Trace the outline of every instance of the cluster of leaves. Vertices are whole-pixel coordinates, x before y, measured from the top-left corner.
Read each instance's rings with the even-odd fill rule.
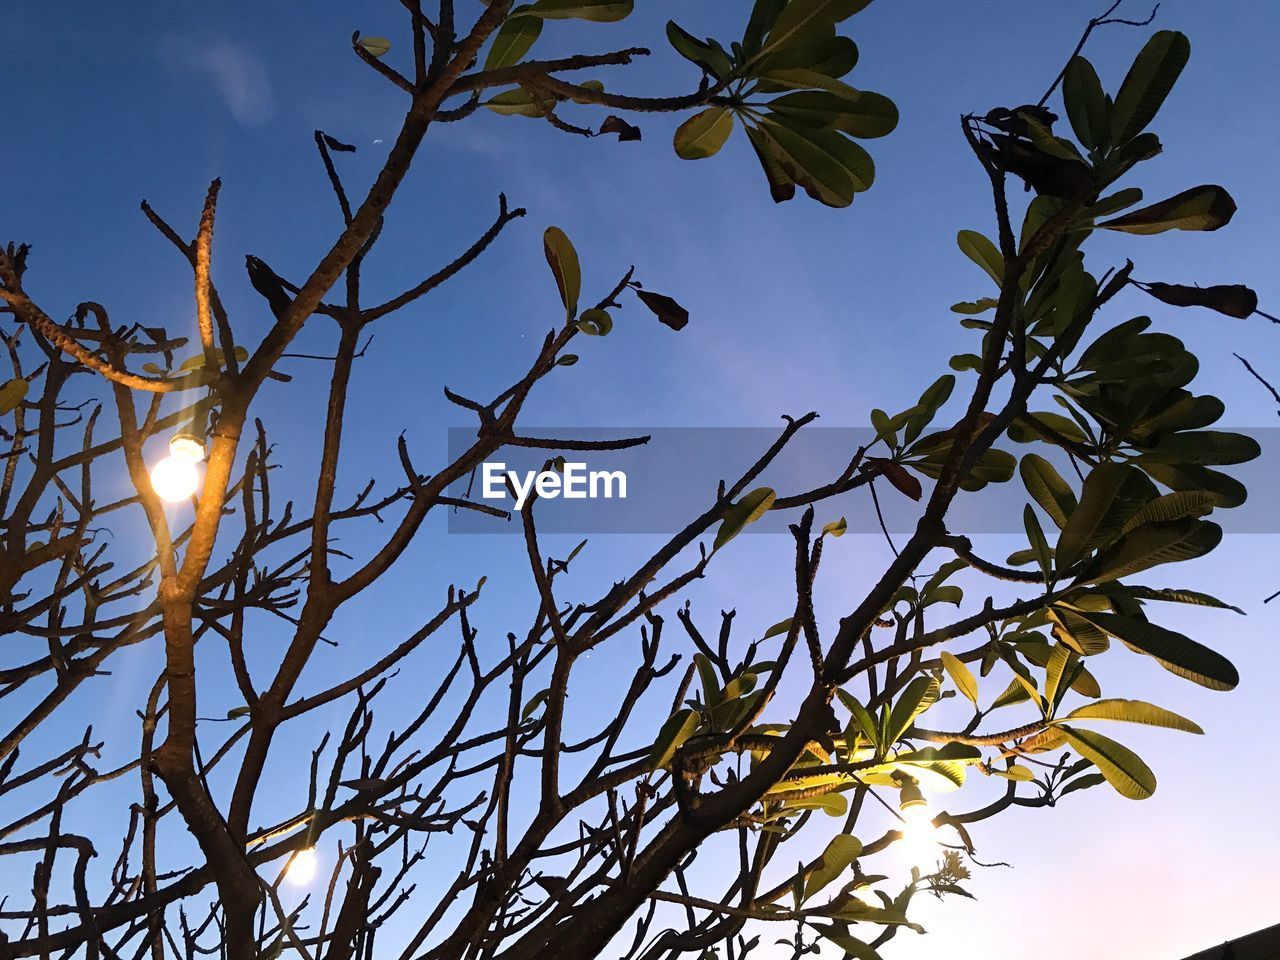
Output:
[[[883,137],[895,129],[899,115],[892,101],[877,93],[855,89],[842,80],[856,65],[859,51],[854,41],[836,33],[836,26],[868,5],[871,0],[757,0],[742,40],[727,49],[711,38],[698,39],[673,22],[668,25],[668,39],[680,54],[701,67],[725,93],[724,102],[701,111],[683,123],[675,134],[675,152],[684,159],[700,159],[716,155],[739,123],[743,127],[765,173],[775,202],[793,198],[797,185],[816,200],[836,208],[850,204],[856,194],[869,188],[876,172],[871,157],[855,140]]]
[[[1146,130],[1185,65],[1190,46],[1182,34],[1162,30],[1144,46],[1114,98],[1104,94],[1093,67],[1081,56],[1072,60],[1063,77],[1066,111],[1079,145],[1052,133],[1053,114],[1039,108],[992,112],[982,122],[998,128],[983,140],[986,150],[1022,175],[1037,195],[1028,206],[1019,243],[1020,254],[1051,219],[1069,217],[1060,240],[1037,255],[1014,291],[1004,290],[1004,260],[996,244],[974,231],[961,231],[958,245],[1012,301],[1014,331],[1022,331],[1022,356],[1009,358],[1012,365],[1051,361],[1043,382],[1061,411],[1030,411],[1010,423],[1006,435],[1015,442],[1054,445],[1082,477],[1078,496],[1050,460],[1032,452],[1023,456],[1018,473],[1035,505],[1023,510],[1029,546],[1008,558],[1012,567],[1035,564],[1048,596],[1042,608],[992,627],[990,643],[980,656],[984,675],[1002,661],[1014,671],[1011,683],[989,709],[1031,700],[1052,728],[1024,748],[1041,752],[1069,744],[1125,796],[1146,797],[1154,790],[1155,778],[1142,761],[1116,742],[1062,722],[1083,719],[1125,720],[1200,732],[1193,722],[1149,704],[1126,700],[1098,700],[1059,719],[1058,710],[1068,689],[1096,699],[1101,693],[1084,660],[1105,652],[1113,638],[1191,681],[1219,691],[1236,686],[1238,673],[1226,658],[1180,633],[1150,622],[1144,608],[1152,600],[1224,607],[1225,603],[1195,591],[1142,586],[1120,581],[1158,566],[1203,557],[1219,544],[1223,531],[1205,516],[1244,502],[1244,486],[1218,469],[1259,456],[1258,444],[1242,434],[1208,430],[1225,412],[1221,400],[1189,391],[1199,362],[1176,337],[1149,330],[1151,319],[1139,316],[1107,331],[1076,353],[1096,309],[1129,282],[1132,263],[1101,283],[1085,269],[1080,247],[1096,228],[1145,235],[1171,230],[1215,230],[1227,223],[1236,207],[1224,188],[1208,184],[1118,217],[1112,215],[1141,201],[1142,190],[1128,186],[1081,208],[1080,198],[1102,194],[1141,162],[1160,153],[1159,139]],[[1001,301],[990,296],[952,307],[985,336],[980,352],[952,358],[956,370],[979,370],[995,325],[980,318]],[[1178,285],[1136,285],[1175,305],[1214,305],[1211,298],[1178,298]],[[958,659],[947,659],[960,690],[977,690]],[[1057,529],[1056,541],[1047,536],[1040,513]],[[1001,457],[1002,480],[1012,461]]]
[[[712,38],[698,38],[671,21],[666,36],[676,51],[703,71],[703,87],[712,102],[680,125],[674,137],[675,152],[684,159],[704,159],[718,154],[738,124],[742,126],[759,160],[775,201],[791,200],[798,186],[823,204],[839,207],[850,205],[855,195],[869,188],[876,172],[872,158],[856,140],[883,137],[895,128],[899,115],[893,102],[880,94],[855,89],[843,81],[859,60],[856,42],[837,33],[837,27],[869,4],[870,0],[756,0],[742,39],[726,46]],[[632,2],[542,0],[516,9],[491,43],[484,68],[494,71],[519,64],[542,33],[544,20],[571,17],[600,22],[620,21],[632,11]],[[496,94],[482,105],[501,114],[541,118],[549,116],[561,96],[557,91],[526,84]],[[578,85],[575,94],[603,93],[605,87],[596,80]],[[614,120],[613,130],[627,139],[637,139],[638,133]]]
[[[593,337],[607,336],[613,330],[614,322],[608,307],[617,305],[611,297],[593,306],[580,309],[582,274],[577,250],[560,227],[548,227],[544,234],[544,252],[558,289],[561,300],[566,312],[566,322],[577,333]],[[665,325],[678,331],[688,323],[688,312],[674,298],[644,289],[628,275],[623,284]],[[578,362],[578,355],[563,353],[556,360],[557,366],[572,366]]]
[[[1091,663],[1117,641],[1182,678],[1217,691],[1237,685],[1237,669],[1221,654],[1148,618],[1150,604],[1173,603],[1237,609],[1201,592],[1131,583],[1133,576],[1206,555],[1220,543],[1223,530],[1208,517],[1245,501],[1244,487],[1222,469],[1258,457],[1259,446],[1245,435],[1210,429],[1225,411],[1219,398],[1192,392],[1198,361],[1178,338],[1152,330],[1149,317],[1136,317],[1086,341],[1097,311],[1128,284],[1174,306],[1207,306],[1234,317],[1256,310],[1257,296],[1239,284],[1205,288],[1132,281],[1132,263],[1099,279],[1085,269],[1082,244],[1098,229],[1146,236],[1168,230],[1214,231],[1228,222],[1236,206],[1224,188],[1207,184],[1135,210],[1143,191],[1116,183],[1161,148],[1147,129],[1186,61],[1187,38],[1167,31],[1156,34],[1140,53],[1114,98],[1104,94],[1091,64],[1077,56],[1065,71],[1064,98],[1075,142],[1052,132],[1056,116],[1038,105],[968,118],[971,142],[992,171],[1020,176],[1034,192],[1012,252],[975,231],[960,231],[959,248],[995,283],[996,293],[952,307],[983,340],[974,353],[953,357],[952,368],[994,380],[1007,375],[1030,396],[1051,395],[1058,409],[980,415],[947,429],[930,428],[958,384],[955,374],[943,375],[902,412],[871,411],[875,441],[859,469],[919,501],[924,489],[914,474],[937,480],[984,433],[1045,451],[1018,455],[986,443],[958,484],[965,491],[1020,478],[1030,499],[1022,513],[1028,544],[1001,565],[976,557],[967,538],[943,538],[958,554],[929,577],[901,587],[881,612],[880,624],[922,637],[921,647],[976,630],[987,638],[966,651],[943,650],[888,697],[871,690],[872,709],[846,688],[837,689],[838,733],[812,742],[783,778],[766,792],[753,816],[763,831],[780,831],[816,810],[845,818],[851,791],[878,787],[946,792],[963,786],[969,770],[1035,787],[1045,802],[1106,782],[1124,797],[1143,800],[1155,791],[1156,775],[1131,749],[1092,728],[1095,723],[1126,722],[1202,734],[1196,722],[1150,702],[1104,695]],[[849,924],[907,925],[906,902],[918,888],[964,894],[957,862],[913,881],[896,896],[870,887],[886,878],[862,873],[863,842],[840,832],[816,861],[799,867],[793,885],[794,910],[851,956],[875,956],[870,946],[850,934]],[[703,689],[669,718],[651,752],[651,765],[692,776],[681,760],[763,711],[757,677],[775,666],[746,662],[720,686],[709,662],[699,662]],[[933,639],[923,633],[926,611],[940,604],[962,605],[965,591],[953,579],[963,570],[1037,586],[1043,593],[1006,616],[977,617],[973,627]],[[774,505],[774,491],[760,487],[727,508],[715,546],[720,548]],[[938,703],[960,695],[973,706],[973,722],[955,735],[925,730],[920,718]],[[682,127],[685,153],[724,141],[726,108]],[[1029,703],[1034,719],[996,737],[968,737],[991,712]],[[680,42],[719,78],[750,59],[748,40],[721,59],[718,47]],[[759,763],[781,742],[788,726],[758,722],[738,739]],[[999,669],[1008,673],[1008,684],[984,698],[980,681]],[[800,626],[788,619],[764,635],[793,639]],[[804,906],[827,886],[838,891],[824,905]],[[1069,482],[1055,464],[1069,463],[1080,483]],[[822,532],[839,536],[846,526],[838,520]],[[1005,274],[1018,261],[1017,279]]]

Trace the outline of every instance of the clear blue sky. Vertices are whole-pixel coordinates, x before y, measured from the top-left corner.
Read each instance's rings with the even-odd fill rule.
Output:
[[[863,53],[851,83],[892,96],[903,112],[898,132],[871,145],[879,180],[850,210],[833,211],[804,199],[774,207],[741,131],[715,160],[685,164],[670,152],[671,117],[644,117],[644,142],[580,141],[524,119],[487,116],[433,132],[404,189],[366,276],[368,289],[396,293],[452,257],[492,220],[499,190],[529,211],[480,263],[442,291],[378,327],[368,358],[357,367],[347,490],[358,490],[370,472],[395,472],[394,439],[403,428],[424,464],[445,452],[445,426],[461,422],[439,397],[442,382],[479,397],[509,379],[557,315],[539,239],[546,224],[562,225],[581,251],[588,291],[606,289],[631,262],[648,285],[680,297],[694,318],[679,336],[629,308],[610,339],[585,345],[583,361],[537,397],[530,418],[543,424],[769,426],[781,414],[820,410],[827,425],[865,426],[869,408],[904,409],[970,341],[946,306],[982,294],[982,278],[954,247],[957,228],[991,229],[985,181],[959,135],[960,113],[1037,100],[1101,0],[880,0],[848,24]],[[3,238],[33,242],[29,287],[57,317],[85,298],[105,302],[116,321],[193,329],[189,275],[136,209],[144,196],[175,222],[192,224],[209,179],[223,177],[215,275],[246,343],[266,329],[266,312],[243,278],[243,253],[257,253],[290,278],[301,278],[340,225],[310,139],[316,126],[361,148],[341,161],[353,184],[374,171],[397,127],[402,98],[346,52],[351,30],[404,37],[398,3],[80,4],[13,0],[0,27],[8,76],[0,205]],[[976,829],[980,858],[1014,864],[981,872],[971,887],[981,900],[926,906],[930,937],[900,936],[885,957],[927,957],[944,939],[953,958],[1176,957],[1277,920],[1273,895],[1280,831],[1271,815],[1280,777],[1265,755],[1263,723],[1272,719],[1276,613],[1259,602],[1280,584],[1275,536],[1232,535],[1215,555],[1176,576],[1247,607],[1249,618],[1178,612],[1165,620],[1230,655],[1244,678],[1234,694],[1210,694],[1118,650],[1102,678],[1119,695],[1139,695],[1199,719],[1207,737],[1125,731],[1161,779],[1155,798],[1135,805],[1102,788],[1072,797],[1057,810],[1016,812]],[[1225,184],[1240,204],[1234,223],[1219,233],[1099,240],[1094,256],[1133,257],[1143,278],[1202,283],[1247,282],[1279,313],[1280,99],[1274,65],[1280,10],[1273,0],[1165,0],[1156,24],[1189,34],[1193,60],[1156,126],[1166,150],[1141,176],[1150,199],[1205,181]],[[1201,356],[1203,384],[1226,400],[1230,425],[1274,426],[1275,410],[1230,354],[1240,352],[1280,377],[1280,327],[1143,303],[1122,294],[1110,319],[1148,312]],[[491,576],[491,603],[478,617],[494,643],[521,623],[529,590],[515,540],[446,534],[440,523],[388,586],[438,597],[448,581]],[[750,4],[727,0],[646,1],[622,27],[572,26],[564,44],[596,50],[649,42],[661,55],[629,72],[601,73],[612,90],[681,93],[694,79],[663,47],[661,25],[673,15],[694,33],[731,37]],[[787,541],[746,537],[694,601],[705,614],[736,605],[742,620],[771,623],[785,616]],[[296,478],[313,464],[324,367],[299,360],[291,386],[271,386],[259,403]],[[879,541],[849,537],[831,551],[823,613],[830,624],[885,554]],[[334,630],[357,642],[335,656],[357,656],[362,644],[390,644],[419,623],[420,607],[389,601]],[[123,706],[117,736],[133,736],[132,702],[157,669],[158,646],[97,687]],[[1088,51],[1112,90],[1146,34],[1112,26],[1097,34]],[[649,542],[606,537],[591,546],[588,580],[607,581]],[[311,324],[295,349],[320,354],[332,347],[332,325]]]

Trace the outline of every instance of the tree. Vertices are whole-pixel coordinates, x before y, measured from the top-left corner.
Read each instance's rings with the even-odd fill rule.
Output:
[[[871,412],[876,441],[852,452],[841,474],[809,490],[774,492],[756,480],[815,414],[793,418],[748,470],[710,495],[705,510],[600,596],[566,600],[565,576],[578,555],[545,556],[536,529],[536,496],[519,514],[539,603],[496,644],[471,625],[470,610],[489,600],[484,584],[453,586],[412,635],[359,651],[346,676],[317,688],[303,677],[336,614],[364,604],[436,510],[504,511],[447,491],[508,445],[564,452],[584,443],[524,434],[516,425],[530,393],[567,363],[577,337],[608,335],[629,294],[676,330],[689,319],[677,301],[623,276],[610,291],[583,292],[577,251],[562,230],[545,231],[545,253],[565,316],[510,386],[484,402],[446,391],[478,424],[472,446],[428,475],[402,440],[403,478],[339,499],[348,381],[366,329],[475,262],[522,211],[502,202],[492,227],[452,262],[404,293],[368,306],[360,271],[427,132],[483,108],[540,119],[565,132],[638,138],[640,129],[616,113],[582,127],[559,115],[568,103],[621,112],[690,111],[673,144],[689,160],[712,156],[741,122],[776,201],[801,189],[823,204],[845,206],[873,180],[872,162],[855,140],[890,133],[897,119],[891,101],[847,86],[857,48],[836,30],[868,0],[756,0],[740,42],[724,45],[669,26],[669,44],[703,73],[694,93],[663,99],[629,97],[561,76],[628,63],[646,50],[528,60],[548,20],[623,21],[632,0],[494,0],[471,19],[445,0],[432,16],[405,0],[412,51],[399,71],[384,38],[353,36],[353,53],[410,98],[400,133],[363,201],[352,202],[337,156],[354,148],[323,131],[315,139],[344,223],[330,249],[298,285],[251,256],[247,275],[275,319],[261,342],[245,346],[210,277],[219,182],[212,183],[192,241],[144,203],[143,212],[192,268],[200,342],[192,357],[168,330],[114,325],[103,304],[82,302],[64,324],[53,320],[20,244],[0,254],[0,294],[10,319],[3,487],[4,695],[19,704],[0,741],[0,794],[11,798],[0,840],[7,876],[31,870],[31,894],[5,902],[0,956],[222,954],[342,958],[392,950],[406,957],[662,957],[748,954],[760,940],[758,922],[788,922],[797,956],[821,940],[862,958],[907,925],[913,894],[964,895],[974,825],[1014,806],[1046,806],[1103,781],[1133,800],[1153,793],[1153,771],[1092,723],[1121,720],[1200,732],[1192,720],[1139,700],[1103,696],[1093,668],[1113,640],[1212,690],[1236,685],[1236,669],[1213,649],[1147,618],[1153,603],[1227,604],[1193,590],[1144,587],[1134,576],[1213,551],[1222,531],[1206,516],[1241,503],[1245,490],[1220,468],[1258,455],[1251,439],[1213,430],[1223,404],[1190,391],[1198,363],[1180,342],[1139,317],[1105,329],[1105,306],[1128,283],[1175,304],[1193,288],[1133,280],[1133,263],[1092,275],[1082,249],[1097,229],[1136,235],[1223,227],[1235,205],[1222,187],[1203,185],[1137,209],[1142,191],[1117,183],[1161,149],[1150,125],[1190,53],[1182,34],[1157,31],[1111,97],[1081,52],[1091,30],[1040,103],[963,117],[963,133],[990,182],[997,240],[962,230],[958,244],[995,286],[994,294],[953,306],[978,342],[951,364],[966,380],[959,417],[942,417],[960,377],[944,374],[902,413]],[[724,614],[715,638],[679,602],[742,530],[769,511],[790,511],[796,580],[793,615],[732,645],[733,614]],[[922,503],[915,530],[833,630],[818,624],[812,601],[824,554],[847,524],[817,521],[816,506],[861,487]],[[291,498],[307,483],[307,513],[280,504],[268,414],[254,403],[304,324],[330,320],[338,329],[319,465],[289,468]],[[92,730],[66,741],[67,704],[133,646],[163,647],[164,666],[138,709],[137,741],[125,762],[102,768]],[[1029,547],[998,564],[946,526],[958,497],[1018,475],[1031,500],[1022,512]],[[639,641],[637,663],[605,725],[583,734],[566,703],[577,670],[590,651]],[[374,705],[402,666],[449,629],[457,652],[416,716],[394,730],[375,723]],[[348,703],[348,722],[318,735],[305,783],[272,777],[283,734]],[[139,788],[121,835],[91,836],[79,826],[92,799],[124,779]],[[875,874],[875,856],[920,830],[947,845],[908,877]],[[925,798],[976,775],[1007,780],[1002,799],[976,809],[929,810]],[[317,896],[286,904],[280,880],[340,843]],[[371,556],[350,558],[333,544],[340,529],[390,516],[389,533]],[[201,718],[217,654],[244,700],[224,717]],[[922,714],[957,694],[975,708],[963,730],[931,730]],[[1019,598],[943,614],[992,579],[1019,587]],[[123,501],[99,503],[93,481],[124,465],[134,489]],[[873,840],[854,836],[878,800],[903,822]],[[135,531],[144,520],[155,548],[139,559],[107,531]],[[144,443],[172,436],[168,476],[149,473]],[[709,879],[690,870],[700,851],[732,866]],[[286,644],[272,653],[252,641],[284,622]],[[1046,105],[1060,86],[1073,141]],[[190,494],[191,507],[168,512],[158,492]],[[433,872],[444,889],[425,898],[416,880]],[[979,688],[992,673],[1008,684],[993,700]],[[1025,205],[1007,191],[1013,177],[1035,194]],[[688,639],[676,655],[664,609]],[[1002,723],[988,714],[1017,705],[1026,716]],[[458,857],[437,855],[448,835],[462,840]],[[1243,287],[1216,294],[1238,311]],[[259,826],[262,809],[290,811]]]

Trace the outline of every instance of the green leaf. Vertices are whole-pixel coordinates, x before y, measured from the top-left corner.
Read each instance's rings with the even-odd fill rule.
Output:
[[[197,370],[204,368],[206,363],[205,353],[201,352],[183,360],[178,367],[178,372],[185,372]],[[237,346],[232,350],[237,361],[242,362],[248,359],[248,350],[242,346]],[[215,361],[220,368],[223,364],[223,352],[220,347],[213,350]]]
[[[29,382],[24,378],[19,377],[6,381],[0,388],[0,415],[6,415],[16,409],[26,397],[29,389]]]
[[[719,78],[727,77],[732,69],[732,62],[719,44],[709,40],[700,40],[690,34],[673,21],[669,21],[666,29],[668,40],[676,50],[682,56]]]
[[[616,22],[624,19],[631,14],[634,7],[634,0],[538,0],[525,12],[546,19],[580,19],[595,22]]]
[[[843,705],[849,710],[853,722],[858,729],[854,733],[860,732],[874,748],[880,744],[877,725],[871,715],[859,701],[845,690],[839,688],[836,693]]]
[[[1101,774],[1094,773],[1079,777],[1069,782],[1059,793],[1059,797],[1061,797],[1078,790],[1086,789],[1106,783],[1106,778]]]
[[[919,437],[921,433],[932,421],[941,407],[951,395],[956,383],[956,378],[950,374],[944,374],[928,387],[921,396],[918,405],[920,410],[907,421],[904,437],[904,442],[910,443]]]
[[[1110,144],[1110,108],[1094,67],[1086,58],[1077,56],[1069,63],[1063,78],[1063,96],[1069,121],[1079,141],[1089,150],[1106,147]]]
[[[390,41],[384,37],[376,36],[369,37],[361,37],[356,41],[358,46],[370,55],[376,58],[380,58],[390,51],[391,46]]]
[[[957,241],[961,251],[986,272],[999,286],[1003,283],[1004,271],[1004,260],[995,244],[983,234],[972,230],[960,230],[957,236]]]
[[[1076,612],[1060,604],[1055,604],[1046,612],[1054,627],[1053,633],[1057,639],[1078,653],[1084,656],[1092,656],[1105,652],[1109,647],[1109,640],[1105,632],[1078,616]]]
[[[1129,799],[1146,799],[1154,793],[1156,786],[1155,775],[1140,758],[1126,747],[1091,730],[1079,730],[1063,725],[1061,729],[1072,747],[1082,756],[1094,763],[1100,772],[1118,793]]]
[[[1091,550],[1111,542],[1121,531],[1125,522],[1148,500],[1153,485],[1135,467],[1113,463],[1102,463],[1095,467],[1086,478],[1078,505],[1067,519],[1057,543],[1055,553],[1060,569],[1067,570]]]
[[[559,227],[548,227],[544,234],[544,247],[546,258],[555,278],[562,301],[570,317],[576,313],[581,284],[581,273],[577,252],[563,231]]]
[[[1260,457],[1261,449],[1257,441],[1246,435],[1222,431],[1201,430],[1175,433],[1164,436],[1155,444],[1144,449],[1143,458],[1145,463],[1160,462],[1179,464],[1228,465],[1244,463]]]
[[[1047,584],[1050,580],[1052,575],[1052,556],[1043,530],[1032,506],[1028,503],[1024,508],[1024,527],[1032,548],[1036,554],[1037,560]]]
[[[758,51],[767,33],[771,30],[783,8],[787,5],[788,0],[755,0],[749,20],[743,38],[743,46],[750,54]]]
[[[758,679],[758,674],[747,670],[735,676],[727,682],[722,692],[722,703],[739,699],[754,691]]]
[[[554,103],[548,98],[536,97],[524,87],[499,93],[480,105],[500,115],[511,116],[515,115],[536,118],[545,116],[548,109]]]
[[[786,801],[785,806],[788,810],[797,809],[818,809],[833,817],[842,817],[846,814],[848,807],[848,799],[841,793],[828,793],[816,796]]]
[[[1069,677],[1079,660],[1078,653],[1060,642],[1053,646],[1046,667],[1046,675],[1044,685],[1044,697],[1050,705],[1050,715],[1061,701],[1061,696],[1069,686],[1062,683],[1064,677]]]
[[[1136,599],[1158,601],[1172,602],[1230,610],[1242,615],[1245,613],[1241,608],[1228,604],[1217,598],[1207,594],[1184,589],[1172,588],[1155,589],[1143,586],[1127,585],[1124,588],[1126,594]]]
[[[1211,492],[1219,498],[1221,508],[1231,508],[1244,504],[1248,494],[1242,483],[1225,474],[1196,464],[1170,464],[1147,460],[1141,456],[1132,461],[1161,483],[1175,490],[1198,490]]]
[[[542,31],[542,20],[536,16],[514,15],[506,20],[495,36],[485,61],[483,69],[487,71],[499,69],[515,65],[526,55]]]
[[[1015,676],[1006,688],[993,702],[988,712],[995,709],[1023,702],[1031,699],[1031,694],[1019,677]]]
[[[870,413],[871,424],[876,433],[876,439],[884,441],[891,448],[897,445],[896,431],[891,419],[884,410],[874,407]]]
[[[765,119],[759,128],[771,141],[774,156],[789,178],[803,188],[810,197],[832,207],[848,207],[856,193],[867,190],[874,180],[874,163],[864,149],[842,134],[831,130],[816,129],[781,118],[779,120]]]
[[[862,843],[851,835],[842,833],[833,838],[828,844],[815,867],[809,874],[804,887],[803,898],[808,898],[831,883],[858,858],[862,849]]]
[[[1213,551],[1222,540],[1222,529],[1217,524],[1193,519],[1187,519],[1166,523],[1147,523],[1125,535],[1112,546],[1101,552],[1082,576],[1082,582],[1104,582],[1121,578],[1159,565],[1195,559]]]
[[[557,359],[556,366],[561,366],[566,367],[574,365],[580,360],[579,356],[575,354],[564,354]]]
[[[1029,137],[1035,146],[1040,152],[1056,159],[1080,163],[1084,162],[1078,151],[1070,141],[1055,137],[1049,130],[1026,111],[1019,111],[1017,115],[1026,122]]]
[[[856,43],[847,37],[837,35],[832,31],[810,35],[784,48],[779,49],[750,63],[750,72],[758,78],[772,75],[775,71],[804,70],[829,78],[839,78],[848,74],[858,62],[859,52]],[[774,93],[787,89],[786,85],[757,78],[756,92],[761,94]]]
[[[863,91],[852,91],[853,97],[823,90],[805,90],[784,95],[769,102],[769,110],[811,126],[834,128],[854,137],[867,139],[885,136],[895,129],[899,118],[897,107],[891,100],[879,94]]]
[[[1085,720],[1089,719],[1119,721],[1157,726],[1197,734],[1203,734],[1203,729],[1191,720],[1176,713],[1143,701],[1124,699],[1106,699],[1087,704],[1072,711],[1064,720]]]
[[[1035,776],[1032,770],[1025,766],[1015,764],[1006,770],[992,769],[991,773],[996,776],[1004,779],[1021,782],[1027,782],[1035,780]]]
[[[776,497],[775,491],[769,488],[760,487],[744,495],[740,501],[728,508],[716,536],[713,549],[718,549],[738,535],[745,527],[762,517],[771,507]]]
[[[1183,635],[1138,618],[1101,612],[1080,612],[1079,615],[1136,651],[1151,656],[1172,673],[1213,690],[1229,690],[1238,685],[1239,675],[1233,664],[1219,653]]]
[[[1143,191],[1135,187],[1120,190],[1110,196],[1102,198],[1095,204],[1086,209],[1085,215],[1091,218],[1098,218],[1110,215],[1141,201],[1143,197]]]
[[[911,725],[914,719],[934,704],[939,698],[939,685],[937,679],[931,676],[921,676],[912,680],[900,693],[889,714],[888,735],[885,740],[886,745],[895,743]]]
[[[603,309],[591,308],[582,312],[576,324],[578,330],[587,336],[605,336],[613,329],[613,322],[609,313]]]
[[[1159,497],[1140,508],[1123,526],[1122,532],[1126,534],[1148,523],[1162,523],[1203,516],[1209,513],[1220,501],[1217,495],[1206,491],[1176,491]]]
[[[537,710],[542,705],[546,703],[550,693],[550,689],[543,689],[533,695],[522,710],[521,717],[522,722],[528,720]]]
[[[654,770],[664,768],[669,765],[676,751],[694,732],[698,726],[699,716],[694,710],[686,708],[675,712],[665,721],[649,754],[649,767]]]
[[[793,618],[789,618],[775,624],[764,633],[761,639],[768,639],[774,636],[785,634],[789,632],[792,626]]]
[[[963,599],[963,591],[959,586],[953,585],[935,587],[922,593],[922,597],[926,601],[923,605],[927,606],[936,603],[950,603],[959,606]]]
[[[847,530],[847,521],[843,516],[835,521],[828,522],[822,529],[822,536],[829,535],[836,538],[841,537]]]
[[[793,198],[795,193],[795,180],[783,165],[774,141],[762,130],[750,125],[744,125],[750,142],[768,182],[771,196],[775,203],[785,202]]]
[[[1049,461],[1035,454],[1026,454],[1020,462],[1020,475],[1028,492],[1036,502],[1050,517],[1060,529],[1066,525],[1067,519],[1076,509],[1077,501],[1071,488]]]
[[[683,159],[690,160],[709,158],[719,151],[733,131],[735,120],[734,113],[723,107],[711,107],[692,116],[677,128],[674,137],[675,152]]]
[[[790,44],[803,37],[833,26],[852,16],[868,5],[872,0],[791,0],[775,17],[759,56]]]
[[[1015,442],[1026,443],[1043,439],[1055,444],[1057,440],[1052,434],[1073,442],[1088,444],[1090,439],[1073,420],[1060,414],[1049,412],[1037,411],[1018,418],[1010,425],[1008,437]]]
[[[1182,192],[1168,199],[1097,225],[1102,228],[1143,235],[1158,234],[1169,230],[1214,231],[1229,223],[1236,210],[1236,203],[1225,189],[1216,185],[1202,185]]]
[[[998,300],[991,298],[980,298],[979,300],[970,302],[964,301],[954,304],[950,308],[951,312],[967,316],[976,316],[995,308],[998,304]]]
[[[714,666],[709,659],[703,653],[696,653],[693,658],[698,672],[703,692],[703,701],[708,707],[713,707],[719,704],[723,698]]]
[[[1111,114],[1111,134],[1113,142],[1122,143],[1139,134],[1153,119],[1176,82],[1190,55],[1190,45],[1186,36],[1179,32],[1163,30],[1153,35],[1138,55],[1125,78],[1115,99]]]
[[[859,960],[880,960],[880,956],[872,946],[850,934],[846,927],[841,927],[834,924],[813,924],[821,936],[832,943],[849,957]]]
[[[978,702],[978,682],[966,665],[959,658],[947,651],[941,651],[940,658],[944,669],[958,690],[962,694],[976,706]]]

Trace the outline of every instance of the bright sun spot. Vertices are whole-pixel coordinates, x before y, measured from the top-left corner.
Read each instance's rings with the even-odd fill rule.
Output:
[[[153,488],[158,496],[166,502],[175,503],[190,499],[199,488],[200,476],[196,465],[204,458],[204,447],[199,441],[189,436],[179,435],[172,438],[169,454],[152,467],[150,478]]]
[[[309,847],[298,851],[292,856],[286,869],[286,879],[292,884],[301,886],[310,882],[315,876],[317,869],[317,858],[315,848]]]
[[[939,844],[938,831],[932,821],[933,815],[926,804],[918,804],[902,811],[903,822],[897,827],[903,834],[902,846],[903,851],[912,864],[925,869],[931,868],[938,855]]]

